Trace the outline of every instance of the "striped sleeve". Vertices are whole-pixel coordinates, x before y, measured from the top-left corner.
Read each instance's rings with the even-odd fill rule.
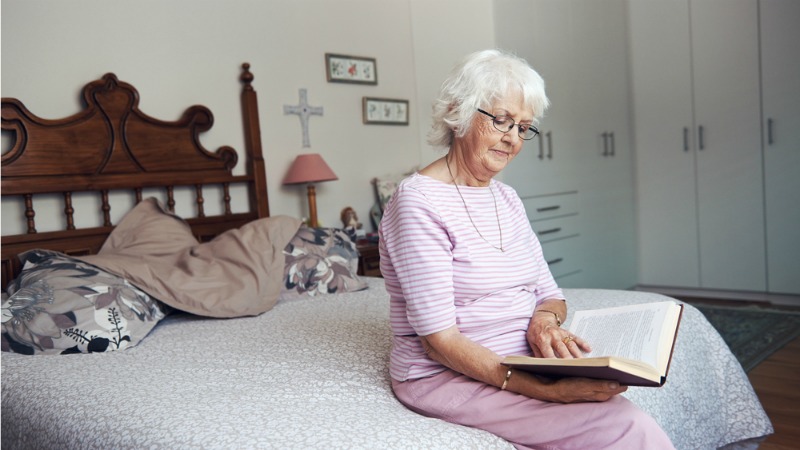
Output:
[[[386,283],[392,297],[405,299],[405,311],[393,311],[394,314],[404,314],[412,330],[406,330],[407,334],[427,335],[446,329],[456,324],[456,314],[454,301],[452,245],[439,213],[423,193],[411,187],[404,186],[393,196],[391,208],[387,208],[388,214],[383,217],[381,224],[383,245],[381,249],[387,253],[388,258],[381,257],[381,261],[391,261],[391,267],[387,267],[396,283]]]

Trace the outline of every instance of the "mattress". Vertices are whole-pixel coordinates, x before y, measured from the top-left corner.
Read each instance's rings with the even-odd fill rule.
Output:
[[[368,290],[348,293],[310,296],[281,300],[272,310],[254,318],[212,319],[177,312],[162,320],[140,344],[124,351],[90,354],[30,356],[6,353],[2,354],[2,448],[92,449],[123,448],[420,448],[432,449],[513,448],[510,444],[490,433],[424,417],[406,409],[392,394],[388,372],[388,357],[391,344],[388,297],[381,278],[367,278]],[[655,417],[679,449],[717,448],[732,443],[751,443],[772,432],[772,427],[743,370],[721,338],[696,308],[686,306],[667,383],[661,388],[630,388],[624,395]],[[571,310],[665,300],[662,295],[630,291],[566,289]]]

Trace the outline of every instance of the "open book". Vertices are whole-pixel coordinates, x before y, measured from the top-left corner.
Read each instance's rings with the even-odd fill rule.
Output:
[[[586,340],[592,348],[592,352],[585,354],[584,358],[569,359],[553,358],[538,358],[527,356],[507,356],[502,362],[506,366],[542,375],[556,377],[575,376],[602,379],[615,380],[624,385],[658,387],[665,383],[684,305],[669,301],[660,302],[575,312],[568,330],[573,334]]]

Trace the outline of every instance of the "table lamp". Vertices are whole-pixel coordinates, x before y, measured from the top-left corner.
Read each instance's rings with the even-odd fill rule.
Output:
[[[298,184],[307,183],[309,211],[310,211],[308,226],[313,227],[318,227],[316,204],[316,196],[314,183],[328,181],[337,180],[338,178],[319,154],[304,154],[298,155],[290,167],[283,181],[284,185]]]

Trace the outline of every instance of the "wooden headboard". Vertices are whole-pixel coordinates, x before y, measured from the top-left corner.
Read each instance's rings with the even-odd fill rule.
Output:
[[[238,159],[237,151],[224,145],[213,153],[203,148],[198,136],[213,126],[213,115],[205,106],[190,106],[178,121],[161,121],[139,111],[139,94],[133,86],[120,80],[111,72],[87,84],[82,91],[83,109],[72,116],[56,120],[41,119],[32,113],[16,98],[2,98],[2,131],[14,135],[13,147],[2,156],[2,195],[4,200],[16,196],[24,205],[24,216],[19,218],[26,232],[2,237],[2,288],[19,272],[18,254],[32,248],[44,248],[75,255],[95,254],[112,230],[110,193],[120,191],[131,193],[137,203],[142,200],[143,190],[164,189],[167,206],[172,211],[175,207],[175,188],[190,189],[194,192],[193,208],[196,216],[187,218],[197,239],[206,241],[226,230],[238,227],[255,219],[269,216],[265,167],[262,153],[256,93],[252,86],[253,76],[246,62],[239,78],[242,83],[241,101],[245,143],[245,175],[233,175]],[[63,200],[63,230],[37,232],[36,199],[54,195]],[[220,214],[208,215],[205,210],[204,185],[222,189]],[[247,186],[249,211],[233,213],[231,206],[231,186]],[[98,196],[99,211],[76,211],[72,196],[76,194]],[[100,215],[102,224],[88,228],[75,228],[75,213]]]

